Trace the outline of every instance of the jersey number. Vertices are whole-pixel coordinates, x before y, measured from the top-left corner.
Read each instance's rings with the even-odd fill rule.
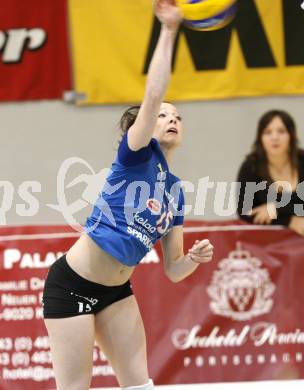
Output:
[[[157,221],[157,229],[158,233],[163,235],[167,230],[170,224],[173,219],[173,214],[171,211],[167,211],[167,210],[163,212],[160,217]]]

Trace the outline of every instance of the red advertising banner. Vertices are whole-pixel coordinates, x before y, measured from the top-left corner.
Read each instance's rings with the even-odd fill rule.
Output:
[[[161,253],[158,244],[137,269],[131,281],[143,315],[147,334],[150,373],[156,384],[230,382],[289,379],[304,379],[304,311],[302,300],[304,293],[303,275],[304,271],[304,239],[290,231],[279,227],[258,227],[234,221],[220,224],[195,222],[188,222],[185,228],[185,249],[189,248],[196,239],[209,238],[215,248],[214,261],[199,267],[195,273],[180,283],[175,284],[168,281],[164,275],[161,262]],[[55,385],[52,370],[48,339],[42,317],[41,298],[44,281],[48,268],[60,254],[66,251],[78,237],[78,233],[67,227],[32,227],[0,228],[0,389],[41,390],[54,389]],[[113,372],[102,352],[96,346],[94,350],[94,363],[92,388],[114,386],[116,382]]]
[[[29,0],[25,2],[17,0],[2,0],[0,8],[0,101],[10,101],[40,99],[55,99],[62,98],[63,91],[71,89],[71,73],[68,44],[67,11],[67,5],[66,0]]]

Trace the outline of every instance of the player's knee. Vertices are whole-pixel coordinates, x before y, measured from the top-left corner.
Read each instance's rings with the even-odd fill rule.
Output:
[[[153,382],[150,378],[149,382],[143,385],[135,386],[125,387],[121,389],[123,390],[151,390],[155,389],[154,386]]]

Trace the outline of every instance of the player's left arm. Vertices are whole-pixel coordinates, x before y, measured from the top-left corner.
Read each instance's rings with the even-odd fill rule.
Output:
[[[187,254],[184,254],[183,237],[183,225],[173,226],[169,233],[162,238],[161,243],[163,252],[164,264],[164,271],[167,277],[173,282],[179,282],[194,272],[200,264],[208,262],[212,260],[213,252],[213,247],[207,239],[200,241],[196,240],[192,247]]]

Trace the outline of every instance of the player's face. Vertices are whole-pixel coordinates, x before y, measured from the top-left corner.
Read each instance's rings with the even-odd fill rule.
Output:
[[[261,139],[263,147],[265,151],[268,156],[280,156],[287,155],[289,151],[290,145],[290,136],[288,131],[286,127],[280,117],[274,117],[272,120],[264,130]]]
[[[182,123],[182,119],[175,106],[169,103],[162,103],[160,109],[156,126],[153,133],[153,137],[159,141],[160,145],[169,148],[174,148],[180,145],[182,140],[183,128]]]

